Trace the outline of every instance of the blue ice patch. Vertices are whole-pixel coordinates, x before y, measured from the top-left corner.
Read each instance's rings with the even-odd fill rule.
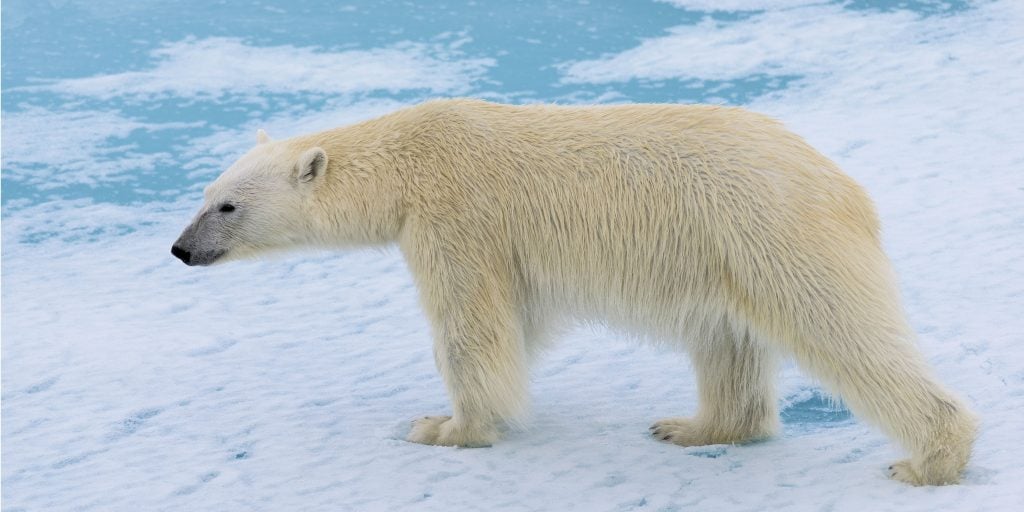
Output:
[[[786,400],[787,404],[783,408],[780,415],[783,423],[787,429],[810,430],[849,424],[854,420],[850,411],[819,390],[807,390]]]

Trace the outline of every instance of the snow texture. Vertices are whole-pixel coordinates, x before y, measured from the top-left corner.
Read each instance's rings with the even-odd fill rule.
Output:
[[[43,190],[74,184],[92,185],[102,181],[130,180],[132,171],[151,170],[158,165],[173,162],[172,156],[166,152],[141,152],[138,147],[126,139],[139,130],[151,132],[192,127],[203,123],[150,123],[128,118],[116,112],[88,110],[66,111],[51,111],[37,107],[31,107],[23,111],[3,115],[3,167],[5,178],[18,180]],[[46,168],[58,167],[61,173],[45,172]]]
[[[884,468],[904,455],[876,429],[849,416],[790,365],[779,376],[785,434],[753,445],[682,448],[650,440],[646,427],[655,419],[693,413],[697,401],[691,368],[682,354],[630,343],[600,328],[577,329],[534,368],[532,417],[525,428],[506,432],[504,441],[484,450],[431,447],[403,442],[411,418],[449,410],[433,361],[430,335],[407,270],[397,251],[299,254],[201,269],[187,268],[170,257],[169,246],[198,204],[198,186],[252,143],[257,125],[283,137],[375,115],[408,104],[407,100],[348,98],[315,110],[286,110],[196,139],[186,148],[137,148],[125,138],[133,132],[189,128],[146,121],[87,103],[4,112],[3,168],[40,187],[63,177],[46,173],[53,166],[69,167],[76,184],[182,159],[196,184],[170,198],[126,204],[85,199],[13,200],[4,205],[2,263],[2,511],[125,510],[717,510],[1016,510],[1024,501],[1021,426],[1024,410],[1024,48],[1024,5],[1004,0],[936,16],[790,1],[762,2],[752,15],[680,26],[617,54],[562,65],[564,83],[610,84],[649,80],[739,80],[758,75],[797,75],[797,81],[746,106],[781,118],[865,186],[876,201],[919,345],[943,381],[971,402],[984,423],[962,485],[916,489],[887,479]],[[496,95],[479,81],[494,62],[414,43],[376,50],[340,50],[258,45],[225,38],[187,40],[162,46],[147,69],[42,83],[69,96],[146,98],[346,92],[329,77],[343,67],[363,89],[423,88],[430,94]],[[94,149],[108,139],[126,139],[121,149]],[[311,77],[301,85],[279,78],[288,73]],[[678,0],[672,3],[695,10],[709,3]],[[231,60],[229,72],[212,64]]]
[[[406,89],[425,89],[435,94],[467,92],[473,81],[494,63],[493,59],[449,59],[457,54],[458,40],[447,45],[403,42],[387,48],[326,52],[288,45],[278,46],[252,46],[233,38],[214,37],[203,39],[189,38],[179,42],[166,44],[150,53],[157,60],[152,69],[57,81],[42,88],[69,94],[107,99],[120,96],[139,96],[150,99],[166,95],[177,97],[218,96],[241,90],[254,95],[269,93],[341,94],[372,90],[396,91]]]

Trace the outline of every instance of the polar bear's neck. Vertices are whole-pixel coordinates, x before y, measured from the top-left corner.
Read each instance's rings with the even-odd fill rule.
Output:
[[[387,116],[354,125],[317,133],[292,139],[293,149],[300,152],[312,147],[322,147],[328,156],[327,170],[323,182],[316,187],[309,214],[314,244],[332,247],[375,246],[390,244],[396,240],[402,227],[409,160],[406,140],[399,126]]]

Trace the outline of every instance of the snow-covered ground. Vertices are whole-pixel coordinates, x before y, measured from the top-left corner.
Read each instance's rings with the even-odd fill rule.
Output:
[[[2,507],[3,511],[110,510],[1018,510],[1024,502],[1024,164],[1024,5],[1014,0],[979,3],[926,13],[898,8],[860,8],[810,1],[718,2],[671,0],[681,12],[704,12],[696,21],[650,34],[624,50],[553,61],[559,95],[507,89],[489,74],[506,65],[502,55],[474,53],[464,34],[371,48],[319,48],[314,45],[255,43],[232,37],[194,37],[158,44],[136,64],[82,76],[50,77],[4,91],[3,143],[2,362]],[[655,419],[692,413],[697,403],[691,369],[681,354],[629,343],[602,329],[576,330],[533,370],[533,415],[525,428],[507,432],[504,441],[484,450],[429,447],[403,442],[411,418],[449,410],[433,362],[430,336],[405,265],[397,251],[305,254],[200,269],[185,267],[169,255],[170,245],[198,205],[197,189],[252,142],[258,126],[281,138],[386,112],[431,95],[465,94],[512,101],[524,98],[571,101],[575,86],[588,90],[587,101],[629,101],[635,85],[700,87],[712,102],[753,79],[766,86],[745,105],[780,118],[862,183],[875,199],[919,344],[943,381],[973,404],[984,424],[962,485],[916,489],[886,479],[885,467],[903,454],[879,432],[833,406],[791,365],[780,374],[784,435],[749,446],[675,447],[650,440],[646,427]],[[184,103],[265,102],[233,123],[207,123],[200,109],[188,119],[151,121],[139,111],[168,99]],[[108,191],[142,172],[173,172],[183,181],[162,187],[135,183],[130,201]],[[42,92],[61,98],[54,104],[8,103],[6,96]],[[182,132],[188,142],[161,145],[129,136]],[[308,95],[322,99],[283,109],[274,95]]]

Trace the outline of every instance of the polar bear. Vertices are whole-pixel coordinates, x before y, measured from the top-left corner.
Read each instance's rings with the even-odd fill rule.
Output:
[[[879,426],[910,452],[910,458],[889,467],[891,477],[915,485],[956,483],[967,463],[976,430],[975,415],[935,379],[918,349],[901,309],[894,277],[880,243],[878,218],[866,193],[831,162],[774,120],[739,108],[694,105],[512,106],[465,99],[431,101],[351,126],[277,142],[259,132],[257,145],[205,190],[205,203],[171,251],[188,265],[204,265],[297,246],[334,247],[398,245],[417,284],[435,339],[434,356],[452,402],[452,416],[427,416],[415,421],[407,438],[415,443],[482,447],[497,441],[499,424],[517,420],[527,407],[528,364],[560,327],[573,320],[597,321],[633,336],[673,343],[690,354],[694,364],[700,399],[695,416],[660,420],[650,429],[657,439],[684,446],[742,442],[774,435],[780,430],[773,383],[778,355],[789,356],[843,400],[856,415]]]

